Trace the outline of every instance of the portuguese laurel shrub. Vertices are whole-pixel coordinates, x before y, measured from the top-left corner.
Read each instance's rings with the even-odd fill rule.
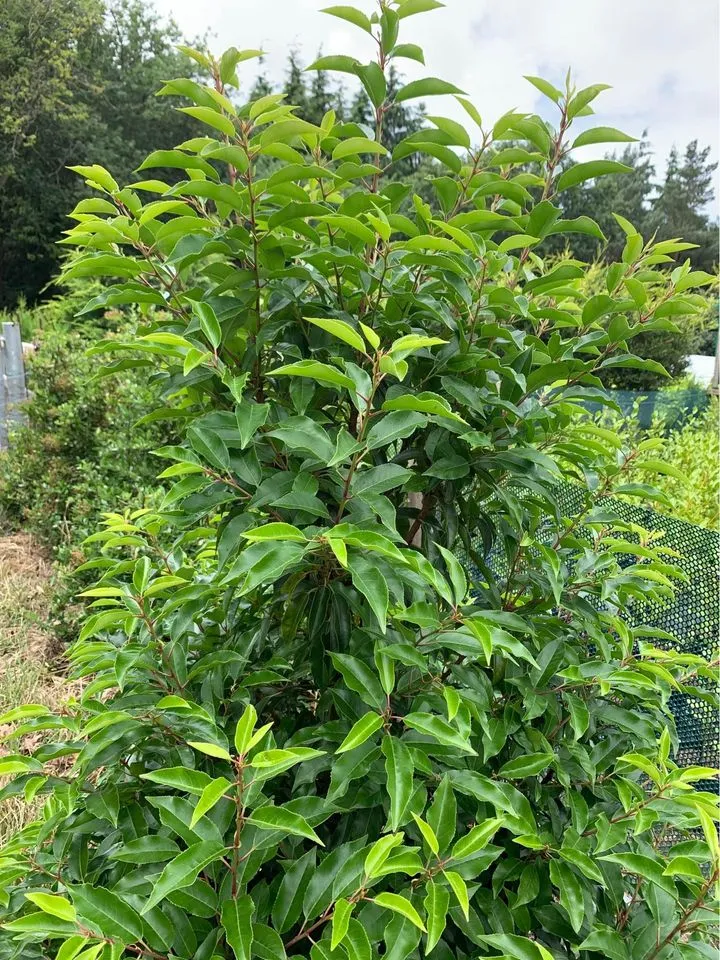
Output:
[[[455,85],[431,77],[405,84],[393,102],[453,93],[468,113],[468,127],[438,115],[387,155],[383,142],[387,69],[403,57],[423,61],[421,49],[397,36],[436,0],[385,0],[371,17],[349,6],[328,11],[376,38],[377,62],[332,55],[314,65],[358,76],[375,108],[374,130],[325,117],[319,127],[299,119],[278,94],[242,104],[231,94],[237,63],[258,52],[229,49],[219,61],[192,53],[211,81],[173,80],[160,93],[184,96],[205,134],[146,159],[141,180],[123,189],[99,166],[77,168],[97,193],[77,206],[68,239],[80,247],[65,276],[109,277],[104,303],[163,306],[130,340],[100,344],[114,369],[153,365],[160,399],[157,414],[184,424],[183,441],[160,450],[173,483],[160,512],[111,516],[91,540],[100,545],[89,616],[69,655],[83,692],[56,715],[29,705],[1,718],[37,746],[2,758],[0,772],[13,777],[2,793],[46,800],[40,817],[2,850],[2,957],[117,960],[121,957],[352,960],[381,957],[661,960],[708,957],[718,868],[715,797],[692,786],[713,771],[676,766],[671,693],[701,693],[712,671],[701,657],[672,653],[669,637],[635,626],[645,601],[669,595],[678,573],[662,541],[616,519],[604,495],[653,499],[654,440],[628,452],[616,435],[583,418],[582,399],[603,397],[598,374],[615,367],[648,368],[631,353],[637,333],[669,329],[708,278],[670,260],[686,243],[645,241],[629,223],[622,261],[606,267],[602,294],[583,294],[584,263],[543,264],[543,240],[560,232],[600,233],[591,219],[561,220],[555,197],[578,181],[623,171],[617,161],[591,160],[557,172],[569,149],[628,138],[603,126],[570,133],[604,87],[564,88],[530,78],[557,111],[557,126],[514,111],[489,128]],[[415,197],[409,215],[397,213],[408,188],[391,177],[393,162],[417,151],[435,160],[437,212]],[[558,482],[578,483],[585,500],[579,515],[563,516],[555,497]],[[157,180],[157,168],[178,170],[177,183]]]

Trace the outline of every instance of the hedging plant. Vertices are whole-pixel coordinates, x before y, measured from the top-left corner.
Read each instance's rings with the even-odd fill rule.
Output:
[[[587,161],[557,173],[567,150],[626,137],[608,127],[569,132],[604,87],[564,90],[530,77],[558,110],[557,129],[535,116],[511,111],[489,129],[455,86],[432,77],[403,85],[394,102],[452,93],[468,113],[471,129],[440,115],[385,155],[386,72],[401,56],[423,61],[419,47],[398,40],[398,29],[436,0],[385,0],[371,17],[349,6],[329,10],[376,39],[378,60],[365,65],[348,56],[322,58],[315,66],[357,75],[375,106],[374,131],[325,116],[319,127],[299,119],[277,94],[238,106],[230,94],[237,63],[258,52],[230,50],[218,61],[193,51],[212,81],[172,80],[160,93],[184,95],[207,134],[148,157],[142,168],[178,168],[179,183],[147,179],[121,189],[102,167],[76,168],[100,194],[77,207],[68,239],[81,248],[65,275],[111,277],[103,302],[164,306],[130,341],[99,346],[119,353],[109,370],[153,362],[163,399],[155,414],[185,424],[184,441],[161,451],[174,482],[160,513],[113,514],[92,540],[101,546],[90,614],[70,654],[75,677],[87,678],[81,695],[56,716],[31,705],[2,718],[41,746],[1,760],[0,773],[15,775],[3,794],[47,795],[42,817],[3,849],[3,956],[94,960],[127,957],[349,960],[498,956],[532,960],[572,957],[644,960],[707,957],[719,866],[714,796],[692,786],[714,772],[675,765],[671,693],[700,695],[713,671],[700,657],[672,652],[672,638],[626,624],[626,611],[670,594],[678,572],[661,540],[615,518],[606,494],[653,499],[654,441],[627,452],[616,435],[583,418],[582,399],[603,397],[597,373],[613,366],[648,367],[630,352],[636,333],[666,328],[693,305],[692,289],[706,280],[686,263],[665,271],[680,241],[645,242],[628,222],[624,259],[605,270],[605,292],[588,297],[581,290],[586,265],[570,260],[546,270],[541,253],[546,237],[575,230],[599,234],[591,219],[560,220],[556,196],[574,183],[620,170],[613,160]],[[412,217],[396,213],[408,188],[385,177],[393,162],[416,151],[434,158],[440,216],[415,198]],[[585,493],[584,511],[565,518],[554,500],[558,482],[576,482]],[[256,174],[268,156],[278,162],[268,179]]]

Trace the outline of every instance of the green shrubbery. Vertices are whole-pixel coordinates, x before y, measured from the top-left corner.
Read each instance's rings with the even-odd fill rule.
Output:
[[[347,960],[500,957],[518,960],[676,960],[707,955],[720,860],[715,825],[717,798],[692,786],[713,772],[673,762],[678,743],[668,700],[716,676],[703,658],[668,651],[652,629],[628,625],[626,613],[670,596],[680,573],[658,540],[618,518],[605,494],[656,502],[654,442],[629,449],[619,435],[588,420],[582,401],[604,397],[599,375],[614,368],[652,369],[631,350],[636,335],[673,326],[669,314],[688,311],[708,277],[672,260],[686,244],[645,240],[626,220],[622,261],[603,268],[601,292],[588,293],[583,263],[545,264],[543,241],[571,231],[599,235],[592,219],[563,220],[556,196],[580,182],[625,169],[611,161],[586,161],[561,171],[560,161],[577,146],[627,139],[621,132],[595,126],[574,139],[573,121],[588,114],[603,85],[560,90],[538,77],[529,80],[550,99],[558,124],[511,112],[489,129],[455,86],[431,77],[400,87],[394,103],[454,92],[469,117],[470,130],[441,115],[394,147],[393,160],[418,153],[444,165],[434,183],[441,214],[416,197],[400,212],[409,188],[385,175],[390,161],[383,139],[390,63],[423,52],[397,39],[414,15],[441,5],[433,0],[383,0],[371,18],[346,6],[329,11],[376,38],[377,62],[330,56],[319,65],[356,74],[374,105],[374,130],[338,122],[331,111],[313,125],[273,94],[238,106],[228,95],[238,63],[258,51],[192,54],[210,76],[207,86],[182,79],[163,89],[187,97],[205,135],[145,160],[145,180],[123,189],[102,166],[77,167],[95,192],[69,236],[80,250],[65,275],[110,278],[99,302],[162,305],[127,338],[99,343],[93,357],[111,356],[114,370],[154,370],[157,402],[183,414],[182,435],[162,449],[171,485],[158,509],[108,517],[92,538],[90,610],[69,657],[83,692],[62,711],[23,706],[1,718],[35,746],[0,759],[11,780],[0,796],[47,797],[42,815],[1,850],[0,958],[118,960],[123,957]],[[583,508],[565,517],[555,500],[558,481],[577,483]],[[172,185],[156,178],[169,165],[187,176]],[[262,174],[268,156],[280,162],[269,177]],[[457,557],[466,549],[473,578]]]
[[[25,405],[28,422],[13,432],[9,449],[0,454],[0,510],[5,526],[22,526],[54,549],[60,560],[65,562],[95,528],[102,512],[117,509],[119,504],[143,504],[157,488],[156,465],[148,452],[172,435],[155,425],[133,428],[134,422],[147,413],[152,395],[145,378],[132,371],[112,378],[93,379],[98,363],[86,355],[87,348],[103,332],[96,324],[69,330],[64,320],[68,304],[57,303],[38,320],[36,314],[25,318],[26,328],[41,325],[37,351],[27,359],[27,381],[32,397]],[[104,323],[122,323],[121,313],[105,318]]]
[[[629,445],[636,445],[646,439],[655,438],[660,442],[658,453],[673,473],[657,477],[655,483],[669,499],[669,504],[662,505],[661,510],[683,520],[713,529],[719,530],[720,488],[720,445],[718,400],[714,398],[705,410],[695,414],[678,429],[668,430],[662,418],[656,417],[650,430],[644,431],[636,427],[632,419],[612,417],[607,421],[608,425],[622,434]]]

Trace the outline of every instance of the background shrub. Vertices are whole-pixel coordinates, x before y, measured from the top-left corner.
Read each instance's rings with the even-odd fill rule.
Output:
[[[662,506],[662,511],[689,522],[717,530],[719,525],[720,474],[717,467],[720,461],[719,408],[718,401],[715,397],[705,410],[695,414],[678,429],[668,431],[662,418],[656,416],[651,431],[641,431],[633,425],[633,419],[613,417],[607,421],[611,427],[624,435],[628,444],[635,445],[647,438],[657,438],[661,443],[661,458],[680,475],[657,476],[655,483],[669,499],[669,503]]]
[[[60,561],[68,560],[73,549],[96,528],[100,514],[123,503],[141,504],[152,501],[157,470],[149,451],[170,437],[168,430],[155,424],[134,428],[134,422],[147,413],[152,396],[145,376],[131,372],[112,378],[93,380],[98,365],[84,351],[102,331],[91,325],[81,332],[67,329],[62,322],[51,321],[38,340],[38,350],[27,359],[27,381],[32,397],[25,405],[28,422],[13,432],[9,449],[0,454],[0,508],[6,526],[27,528],[55,550]],[[122,318],[118,312],[104,321],[120,325]],[[63,305],[52,308],[62,317]],[[47,324],[49,313],[47,309],[41,323]]]

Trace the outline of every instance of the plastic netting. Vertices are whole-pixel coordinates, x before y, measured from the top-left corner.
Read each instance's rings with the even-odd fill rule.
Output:
[[[625,618],[633,625],[654,627],[672,634],[677,640],[677,648],[684,652],[701,655],[710,659],[717,659],[720,634],[720,534],[669,516],[614,498],[607,498],[606,503],[622,520],[640,525],[650,531],[663,533],[661,543],[677,551],[681,556],[672,560],[687,576],[687,582],[680,584],[673,600],[660,603],[645,603]],[[720,717],[712,703],[697,696],[672,694],[670,703],[678,732],[679,750],[675,759],[678,764],[718,767],[720,758]],[[560,484],[553,492],[564,516],[571,517],[582,510],[582,490],[573,484]],[[697,784],[698,789],[717,791],[718,781],[704,781]],[[482,554],[482,545],[479,537],[474,544]],[[658,646],[668,646],[668,641],[657,641]],[[700,689],[708,684],[698,683]],[[628,557],[628,564],[635,559]]]

